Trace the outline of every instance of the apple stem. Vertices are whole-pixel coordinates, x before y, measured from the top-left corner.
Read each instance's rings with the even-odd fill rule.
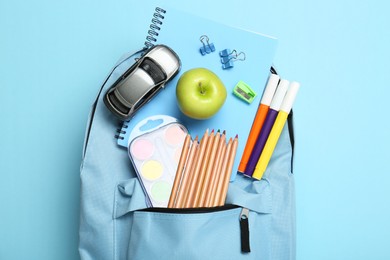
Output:
[[[202,85],[202,82],[199,82],[198,84],[200,89],[200,93],[203,94],[205,94],[205,90]]]

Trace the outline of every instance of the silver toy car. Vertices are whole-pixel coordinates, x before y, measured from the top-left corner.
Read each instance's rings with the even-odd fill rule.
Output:
[[[133,116],[138,110],[163,88],[165,84],[175,76],[179,72],[181,65],[178,55],[171,49],[167,46],[163,45],[155,45],[145,53],[109,88],[104,97],[104,102],[108,109],[118,117],[123,120],[127,120]]]

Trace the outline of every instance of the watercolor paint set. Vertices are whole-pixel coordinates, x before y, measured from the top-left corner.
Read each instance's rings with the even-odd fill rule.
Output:
[[[130,140],[128,153],[146,195],[147,203],[148,207],[167,207],[182,149],[185,138],[189,131],[173,117],[162,115],[157,115],[145,119],[136,125],[130,134]]]

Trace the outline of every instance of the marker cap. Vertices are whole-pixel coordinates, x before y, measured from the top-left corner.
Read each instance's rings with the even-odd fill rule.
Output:
[[[280,77],[276,74],[271,74],[268,80],[268,82],[263,94],[261,101],[261,105],[262,104],[269,106],[275,93],[276,88],[278,84]]]
[[[287,91],[289,85],[289,81],[282,79],[279,84],[276,90],[276,92],[273,98],[271,103],[270,108],[276,111],[279,111],[280,108]]]
[[[292,107],[299,89],[300,88],[300,84],[297,82],[292,82],[290,85],[286,95],[280,108],[280,110],[285,112],[290,113]]]

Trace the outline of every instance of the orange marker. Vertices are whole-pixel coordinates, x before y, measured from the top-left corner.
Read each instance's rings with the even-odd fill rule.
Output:
[[[266,87],[263,95],[253,123],[247,141],[238,169],[238,172],[244,173],[249,159],[255,144],[264,122],[267,114],[274,94],[280,78],[277,74],[271,74],[269,78],[268,83]]]

